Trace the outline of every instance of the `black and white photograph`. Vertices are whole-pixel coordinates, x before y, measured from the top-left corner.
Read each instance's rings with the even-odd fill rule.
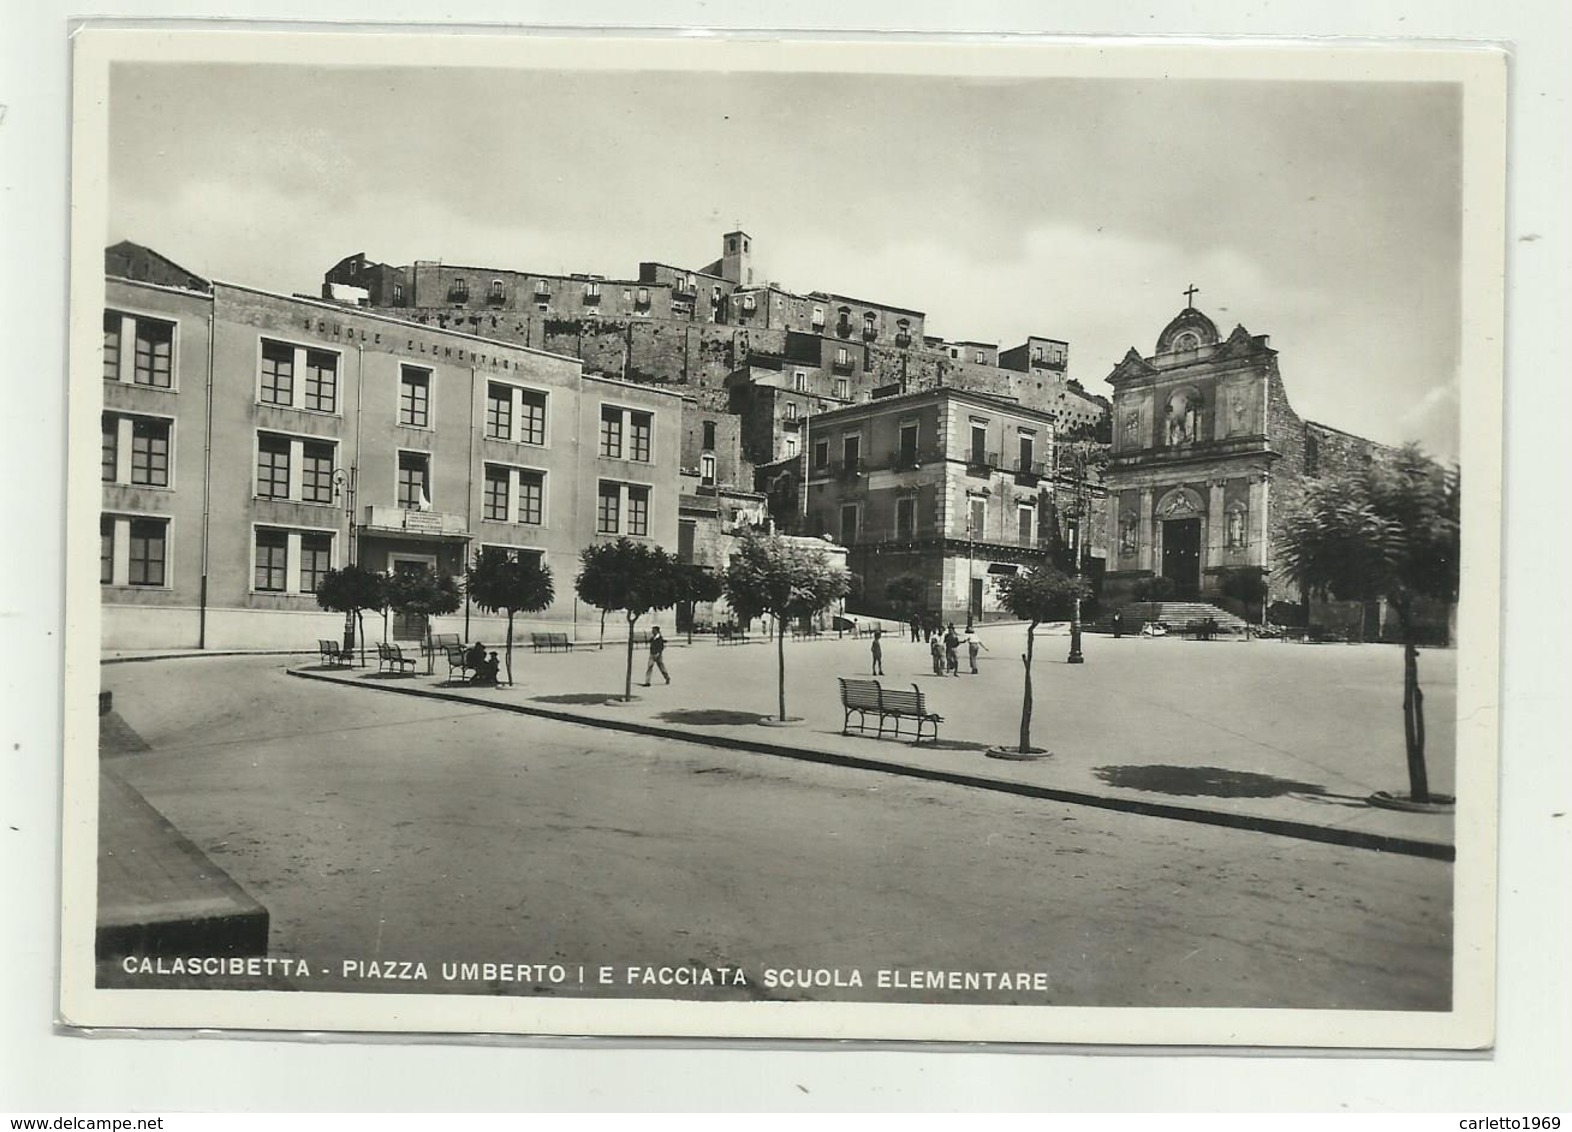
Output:
[[[1481,48],[931,43],[86,29],[75,39],[62,1020],[73,1025],[633,1036],[1480,1049],[1493,1039],[1506,63]]]

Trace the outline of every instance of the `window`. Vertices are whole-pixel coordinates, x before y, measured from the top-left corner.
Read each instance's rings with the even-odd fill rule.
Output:
[[[856,471],[860,462],[860,435],[854,434],[842,437],[843,449],[843,462],[847,471]]]
[[[982,538],[985,529],[986,507],[986,500],[979,497],[968,497],[968,516],[967,533],[970,538]]]
[[[486,426],[486,437],[491,439],[512,440],[512,389],[506,385],[490,384],[488,388]]]
[[[528,390],[519,390],[519,400],[520,412],[518,442],[542,446],[545,442],[546,420],[546,393]]]
[[[306,502],[333,503],[333,478],[335,459],[335,449],[333,444],[302,442],[302,470],[301,499]]]
[[[636,295],[635,302],[638,307],[648,307],[650,303],[650,295],[648,287],[638,287]]]
[[[113,516],[101,516],[100,527],[100,584],[112,584],[114,579],[114,547],[116,522]]]
[[[136,325],[134,371],[134,384],[166,389],[171,387],[172,348],[174,328],[173,324],[144,318],[137,318]]]
[[[1043,346],[1034,344],[1031,348],[1031,358],[1034,363],[1041,363],[1044,359],[1044,351]]]
[[[1031,543],[1036,521],[1036,507],[1031,505],[1019,505],[1018,510],[1018,539],[1021,544],[1029,545]]]
[[[715,481],[716,463],[714,454],[704,453],[701,457],[701,483],[705,485],[713,485]]]
[[[163,586],[165,582],[166,544],[167,520],[132,520],[129,524],[129,561],[128,584],[135,586]]]
[[[520,469],[517,474],[519,490],[519,504],[518,523],[538,525],[543,524],[544,499],[544,473]]]
[[[589,281],[584,284],[583,292],[584,294],[584,301],[588,303],[598,302],[601,296],[600,286],[599,282]]]
[[[1018,470],[1022,472],[1030,472],[1034,470],[1035,450],[1035,434],[1023,432],[1019,433],[1018,442],[1019,446],[1018,461]]]
[[[286,406],[293,405],[294,349],[286,344],[264,340],[262,346],[261,400],[265,403]]]
[[[800,370],[793,373],[793,389],[797,392],[806,392],[807,388],[807,377],[805,372]]]
[[[985,351],[979,349],[974,351],[974,362],[980,364],[985,364],[987,359]]]
[[[816,305],[812,309],[812,325],[814,329],[823,329],[825,317],[824,307]]]
[[[620,485],[603,482],[598,487],[596,531],[602,534],[618,534],[619,528],[621,494]]]
[[[404,298],[404,288],[402,283],[395,282],[392,287],[392,300],[395,305],[402,305]]]
[[[337,356],[325,351],[307,350],[306,355],[305,398],[304,407],[309,410],[331,413],[336,411],[337,369]]]
[[[544,298],[549,298],[551,291],[549,282],[544,279],[537,279],[534,285],[534,293],[537,297]]]
[[[332,567],[332,535],[325,533],[306,533],[301,536],[301,570],[300,587],[302,593],[316,593],[327,573]]]
[[[284,592],[286,588],[288,547],[288,533],[282,530],[270,529],[257,529],[255,539],[255,559],[254,588],[259,591],[272,592]]]
[[[834,394],[837,398],[844,399],[848,398],[848,380],[844,378],[837,378],[834,383]]]
[[[829,443],[826,439],[814,442],[813,455],[813,468],[820,469],[827,467],[829,460]]]
[[[628,535],[644,538],[648,534],[650,491],[648,487],[630,485],[627,489],[628,523]]]
[[[798,419],[798,407],[797,403],[788,401],[785,405],[784,417],[788,420],[794,420]]]
[[[102,414],[101,479],[105,482],[115,482],[118,477],[118,444],[119,422],[113,414]]]
[[[851,357],[848,349],[842,346],[836,348],[834,364],[837,369],[847,369],[851,368]]]
[[[262,498],[289,499],[291,442],[288,438],[264,434],[258,438],[257,495]]]
[[[751,312],[756,309],[756,296],[750,293],[743,296],[741,300],[741,306],[744,311]]]
[[[840,513],[840,541],[842,545],[851,545],[856,542],[858,526],[858,508],[854,503],[841,506]]]
[[[796,457],[799,453],[799,443],[798,438],[794,435],[788,435],[783,438],[784,450],[786,457]]]
[[[971,441],[970,462],[975,467],[987,466],[987,427],[985,423],[975,423],[971,423]]]
[[[712,420],[702,421],[702,447],[707,450],[713,450],[715,447],[716,435],[716,422]]]
[[[103,375],[105,380],[120,381],[120,361],[121,351],[122,317],[118,312],[105,310],[104,315],[104,342]]]
[[[170,427],[169,422],[140,419],[132,422],[131,469],[131,483],[136,485],[162,487],[169,485],[169,459]]]
[[[398,471],[397,492],[398,506],[406,510],[418,510],[430,508],[429,455],[424,453],[401,451],[398,455]]]
[[[600,456],[610,458],[623,458],[623,410],[611,407],[602,408],[600,428]]]
[[[400,373],[400,390],[399,423],[410,427],[425,428],[429,426],[429,410],[431,371],[410,366],[402,366]]]
[[[896,537],[902,539],[908,539],[914,536],[917,501],[914,497],[907,496],[896,499]]]
[[[630,460],[649,463],[651,456],[653,417],[650,413],[631,412],[629,416],[630,434]]]
[[[899,463],[906,468],[916,465],[918,461],[918,450],[919,426],[916,422],[900,424],[899,433]]]
[[[489,298],[493,301],[501,301],[504,297],[504,284],[502,279],[494,279],[490,281]]]
[[[465,301],[468,297],[468,291],[467,280],[464,278],[456,278],[450,286],[450,298],[457,301]]]
[[[510,517],[509,501],[511,477],[510,469],[488,464],[485,469],[485,478],[483,504],[483,518],[490,521],[508,521]]]

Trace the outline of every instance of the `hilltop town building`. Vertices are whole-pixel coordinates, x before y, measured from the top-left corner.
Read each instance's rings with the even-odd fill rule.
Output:
[[[300,647],[342,631],[342,617],[320,611],[313,592],[326,571],[355,561],[377,571],[423,566],[459,576],[483,545],[541,558],[557,577],[555,604],[539,617],[559,629],[578,613],[571,586],[581,547],[618,535],[676,546],[682,436],[681,397],[663,389],[585,374],[579,360],[388,317],[374,312],[217,282],[202,290],[112,276],[106,279],[103,343],[101,585],[105,647]],[[500,641],[499,623],[469,608],[448,628]],[[426,626],[396,623],[395,639],[421,639]],[[141,258],[122,247],[110,267]]]
[[[848,549],[848,566],[863,579],[863,595],[858,607],[874,613],[890,613],[884,595],[890,579],[914,573],[927,583],[927,610],[957,622],[1000,615],[996,579],[1047,560],[1061,546],[1053,497],[1055,474],[1055,423],[1052,415],[992,396],[951,387],[883,397],[813,416],[804,426],[808,468],[803,531],[828,537]]]

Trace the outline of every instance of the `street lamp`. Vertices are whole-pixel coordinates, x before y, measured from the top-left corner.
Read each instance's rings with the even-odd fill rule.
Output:
[[[1070,664],[1084,664],[1084,656],[1082,652],[1081,595],[1082,562],[1081,549],[1081,525],[1084,513],[1078,499],[1075,510],[1069,518],[1076,583],[1073,600],[1070,640],[1070,651],[1066,662]]]
[[[975,582],[974,575],[975,570],[974,547],[975,530],[969,503],[966,528],[968,545],[968,585],[966,593],[967,612],[966,617],[966,634],[971,634],[974,628],[973,619],[973,614]]]
[[[331,477],[333,495],[343,500],[346,519],[347,560],[349,566],[354,566],[356,556],[355,519],[356,469],[352,466],[335,468]],[[356,646],[354,612],[346,610],[346,618],[342,646],[346,653]]]

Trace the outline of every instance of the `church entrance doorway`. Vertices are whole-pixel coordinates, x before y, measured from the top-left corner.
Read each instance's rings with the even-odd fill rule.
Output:
[[[1175,583],[1177,598],[1192,599],[1200,595],[1200,519],[1167,520],[1163,524],[1162,575]]]

